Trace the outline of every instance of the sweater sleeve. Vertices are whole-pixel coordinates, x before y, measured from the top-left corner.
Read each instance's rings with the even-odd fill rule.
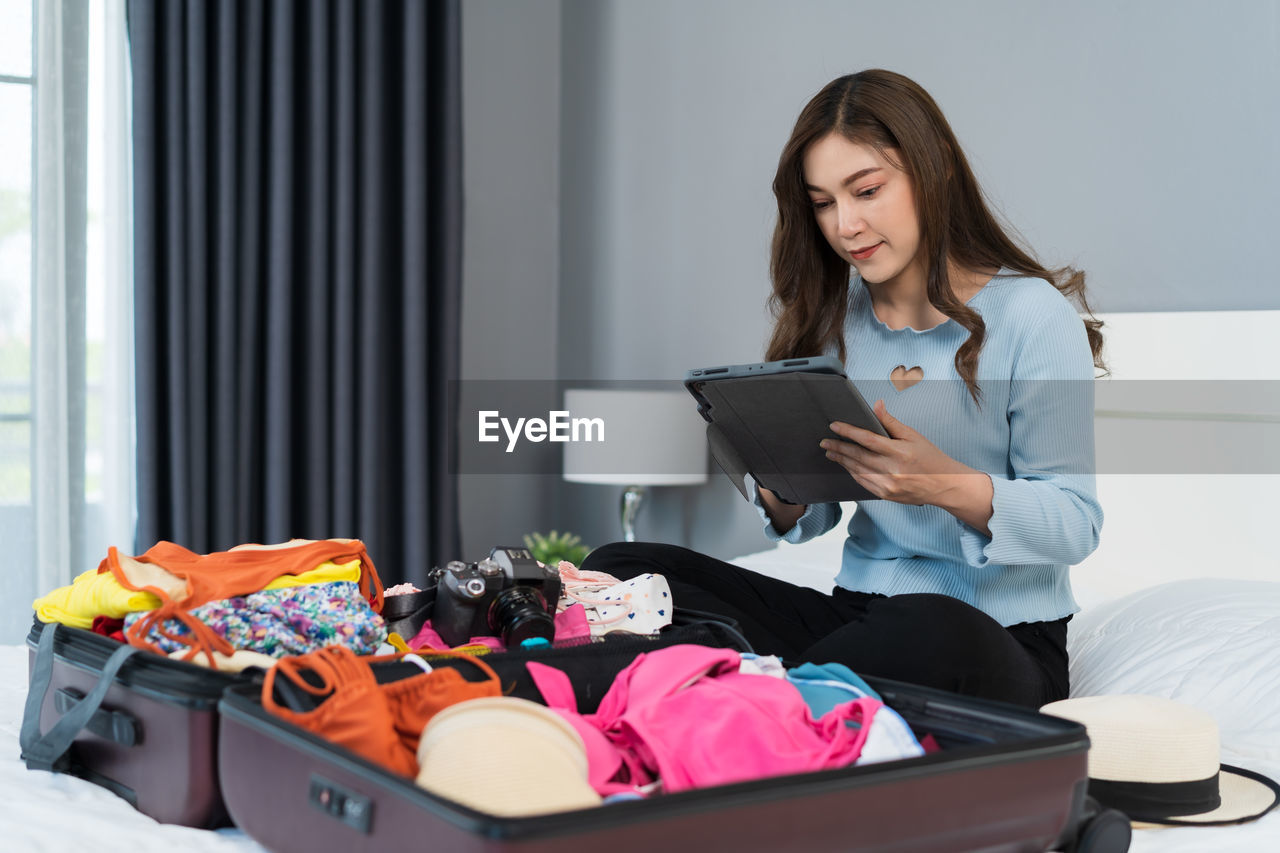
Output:
[[[989,564],[1078,564],[1096,549],[1103,520],[1102,510],[1096,496],[1093,418],[1094,386],[1092,357],[1083,323],[1067,301],[1059,299],[1039,327],[1026,336],[1014,361],[1007,414],[1010,432],[1008,477],[992,471],[993,495],[989,537],[960,521],[963,552],[969,565],[980,568]]]
[[[810,504],[795,524],[785,533],[779,533],[771,521],[754,478],[747,474],[745,484],[751,501],[764,523],[764,531],[767,538],[773,541],[783,541],[793,544],[799,544],[811,540],[835,527],[841,516],[841,508],[839,503],[828,503]]]

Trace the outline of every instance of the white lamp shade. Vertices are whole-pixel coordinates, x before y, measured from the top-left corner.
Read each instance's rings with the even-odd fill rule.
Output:
[[[563,477],[570,482],[631,486],[696,485],[707,480],[707,452],[705,423],[698,413],[696,401],[685,391],[589,389],[570,389],[565,392],[565,406],[571,420],[589,420],[578,433],[578,439],[564,444]]]

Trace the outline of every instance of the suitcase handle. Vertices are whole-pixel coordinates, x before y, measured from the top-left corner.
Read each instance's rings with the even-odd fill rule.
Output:
[[[43,735],[40,731],[40,712],[51,681],[55,654],[54,647],[59,623],[47,623],[42,631],[31,676],[20,733],[21,757],[28,768],[65,772],[70,768],[69,751],[75,738],[89,723],[99,709],[110,686],[126,660],[140,650],[130,645],[123,645],[108,658],[97,683],[87,695],[73,706]]]
[[[136,717],[124,711],[99,708],[92,715],[84,728],[93,734],[124,747],[130,747],[140,744],[142,737],[142,730],[140,722]],[[54,693],[54,707],[61,716],[67,714],[85,695],[82,691],[69,687],[62,687]]]

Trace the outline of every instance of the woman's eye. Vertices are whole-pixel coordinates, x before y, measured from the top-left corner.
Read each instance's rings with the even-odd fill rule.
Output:
[[[882,186],[877,185],[858,192],[857,195],[860,198],[872,198]]]
[[[819,211],[828,208],[831,204],[831,202],[826,200],[816,200],[812,202],[812,206],[815,211]]]

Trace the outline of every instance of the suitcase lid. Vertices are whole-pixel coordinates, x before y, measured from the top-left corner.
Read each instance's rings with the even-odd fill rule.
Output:
[[[115,682],[150,698],[173,705],[199,710],[214,709],[224,689],[233,684],[248,682],[253,676],[248,673],[227,673],[164,657],[144,650],[129,661],[116,676]],[[101,672],[108,659],[121,646],[119,642],[87,630],[62,626],[54,642],[55,659],[60,663],[91,673]],[[33,654],[38,647],[44,623],[33,617],[33,624],[25,641]]]

